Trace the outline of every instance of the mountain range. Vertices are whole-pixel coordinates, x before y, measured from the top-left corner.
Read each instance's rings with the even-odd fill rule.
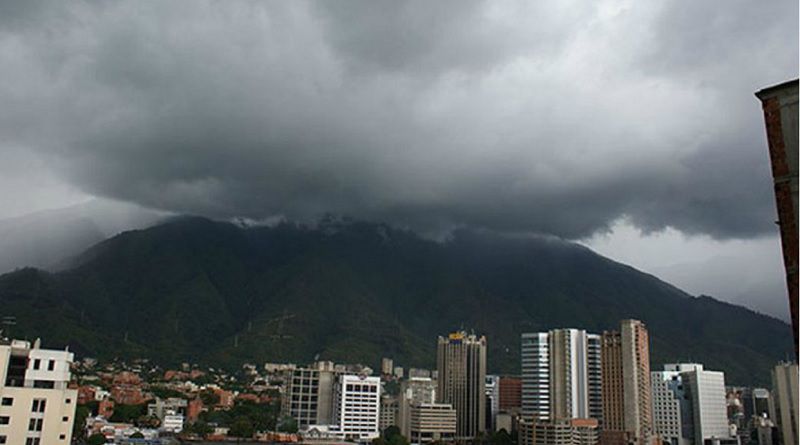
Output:
[[[47,345],[68,347],[80,355],[102,357],[148,357],[166,364],[189,361],[231,368],[245,362],[286,361],[305,363],[319,358],[377,366],[381,357],[391,357],[404,366],[435,367],[436,337],[461,328],[487,335],[490,372],[519,374],[519,334],[561,327],[583,328],[595,333],[616,328],[621,318],[637,318],[647,323],[651,340],[651,363],[654,369],[667,362],[697,361],[712,369],[725,371],[729,384],[768,384],[770,368],[792,351],[791,328],[782,321],[706,296],[694,297],[655,277],[606,258],[578,244],[546,236],[519,237],[464,230],[456,231],[445,241],[435,241],[383,224],[329,218],[312,227],[289,223],[266,226],[246,226],[194,217],[179,217],[146,229],[124,232],[92,246],[57,273],[28,267],[0,276],[0,315],[17,317],[11,334],[16,337],[42,337]]]

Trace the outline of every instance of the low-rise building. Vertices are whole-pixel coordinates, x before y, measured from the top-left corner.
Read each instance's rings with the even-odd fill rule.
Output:
[[[410,434],[409,438],[411,443],[419,444],[437,441],[449,441],[454,439],[456,431],[456,426],[457,418],[456,411],[450,404],[438,403],[422,403],[411,406],[410,415]]]

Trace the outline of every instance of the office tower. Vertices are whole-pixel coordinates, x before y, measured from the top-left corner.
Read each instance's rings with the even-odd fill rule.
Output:
[[[386,375],[392,375],[394,366],[393,365],[393,359],[389,358],[383,358],[381,362],[381,374]]]
[[[282,400],[282,412],[296,420],[299,429],[303,429],[311,425],[327,425],[333,423],[333,390],[339,374],[333,362],[318,362],[307,368],[299,368],[288,370],[284,382],[284,396]]]
[[[761,101],[766,126],[767,138],[781,238],[791,317],[792,321],[796,359],[798,352],[798,272],[798,79],[790,81],[761,90],[755,94]]]
[[[436,389],[437,385],[435,381],[429,378],[411,378],[402,382],[401,387],[398,404],[398,426],[405,437],[410,437],[410,415],[411,407],[417,405],[425,403],[426,404],[434,403],[436,400]]]
[[[460,331],[438,339],[437,360],[438,381],[437,398],[438,403],[450,403],[457,411],[457,424],[456,439],[471,439],[486,430],[485,424],[486,412],[485,394],[486,358],[486,338],[477,336]]]
[[[487,375],[485,381],[486,409],[486,426],[488,430],[495,431],[495,424],[494,420],[499,410],[499,376],[493,375]]]
[[[591,418],[602,421],[602,409],[600,363],[600,336],[576,329],[557,329],[542,333],[522,334],[521,344],[522,386],[522,414],[525,419],[535,419],[542,421],[558,419]]]
[[[732,441],[731,433],[728,422],[724,373],[716,371],[704,370],[702,366],[694,364],[693,369],[681,370],[681,378],[685,395],[691,403],[692,417],[692,429],[694,433],[694,443],[703,444],[705,441],[727,443]]]
[[[335,408],[334,423],[338,426],[338,430],[346,439],[360,441],[368,441],[380,436],[379,424],[380,418],[380,410],[381,386],[379,377],[368,377],[364,375],[341,375],[335,390],[334,404]]]
[[[521,399],[522,381],[519,377],[501,376],[499,382],[499,405],[498,407],[500,412],[518,412],[521,408]]]
[[[785,445],[798,443],[798,364],[781,363],[774,367],[772,374],[774,405],[774,412],[773,421],[777,424],[782,440]]]
[[[0,340],[0,443],[34,445],[68,445],[71,441],[77,396],[77,390],[68,388],[70,377],[70,365],[73,361],[74,355],[67,351],[50,350],[40,349],[38,339],[33,346],[27,341],[16,340],[10,341]]]
[[[410,442],[416,444],[427,443],[435,441],[448,441],[454,439],[456,432],[457,417],[456,410],[449,404],[427,403],[412,405],[410,415],[410,431],[409,436]]]
[[[605,445],[636,443],[641,444],[650,443],[652,431],[651,394],[649,362],[649,346],[648,333],[644,324],[637,320],[622,320],[619,331],[607,331],[603,333],[601,341],[603,429],[601,433],[601,443]]]

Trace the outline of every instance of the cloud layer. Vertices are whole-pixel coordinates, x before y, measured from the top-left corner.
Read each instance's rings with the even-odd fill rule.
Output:
[[[762,119],[754,91],[798,74],[797,1],[644,2],[604,0],[597,2],[458,1],[272,2],[217,2],[213,1],[96,3],[3,2],[0,6],[0,61],[6,81],[0,84],[0,152],[38,157],[66,181],[87,194],[135,202],[149,207],[221,217],[313,219],[326,212],[387,221],[425,231],[467,226],[518,232],[546,232],[573,239],[592,235],[623,217],[646,232],[671,227],[688,234],[706,234],[716,238],[745,238],[774,233],[774,208]]]

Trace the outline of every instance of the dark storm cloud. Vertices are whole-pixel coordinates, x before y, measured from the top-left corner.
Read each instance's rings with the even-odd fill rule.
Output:
[[[222,217],[263,218],[276,215],[307,220],[328,212],[403,224],[426,231],[464,225],[511,232],[546,232],[568,237],[586,237],[624,216],[646,231],[667,227],[722,238],[755,236],[773,231],[773,208],[762,119],[753,90],[797,74],[796,1],[774,2],[712,2],[714,7],[676,1],[653,5],[625,1],[577,2],[250,2],[6,3],[0,13],[0,63],[5,81],[0,87],[0,150],[23,148],[44,158],[71,183],[90,194],[131,201],[150,207]]]

